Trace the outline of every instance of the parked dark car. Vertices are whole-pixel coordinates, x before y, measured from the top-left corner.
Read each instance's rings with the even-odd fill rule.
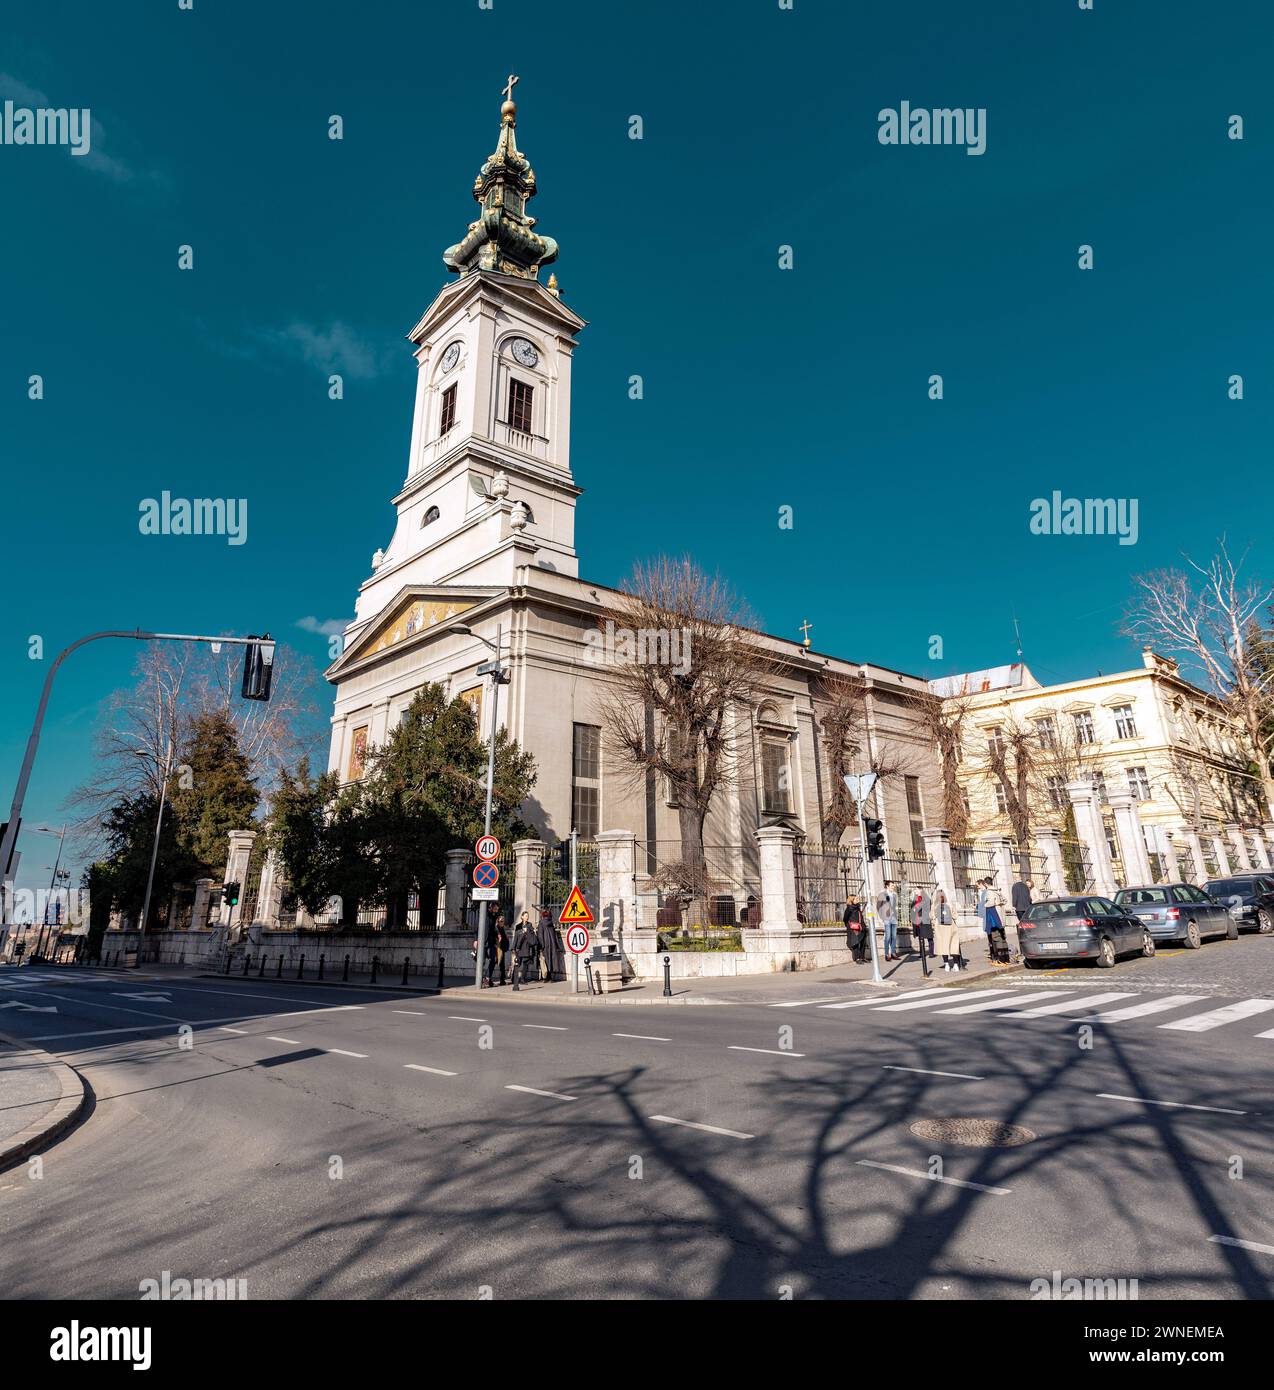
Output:
[[[1019,946],[1026,968],[1038,968],[1050,961],[1088,959],[1103,968],[1112,967],[1118,955],[1134,953],[1148,957],[1155,955],[1155,940],[1147,925],[1105,897],[1086,895],[1044,900],[1034,903],[1018,925]]]
[[[1225,905],[1194,885],[1185,883],[1128,886],[1116,893],[1114,901],[1145,924],[1156,941],[1179,941],[1188,949],[1198,949],[1206,937],[1238,938],[1237,925]]]
[[[1227,907],[1237,926],[1267,934],[1274,934],[1274,874],[1267,871],[1253,871],[1210,880],[1204,886],[1209,894]]]

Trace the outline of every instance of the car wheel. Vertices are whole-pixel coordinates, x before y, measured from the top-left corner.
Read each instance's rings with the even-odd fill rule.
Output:
[[[1154,939],[1151,934],[1147,931],[1144,935],[1141,951],[1141,955],[1145,958],[1150,958],[1154,956],[1156,952],[1156,945]]]
[[[1232,916],[1228,916],[1225,935],[1227,940],[1237,940],[1239,936],[1239,927],[1237,922]]]
[[[1026,969],[1037,969],[1041,967],[1042,962],[1023,956],[1023,964]]]
[[[1099,955],[1095,963],[1099,968],[1110,968],[1114,966],[1116,958],[1116,953],[1113,941],[1109,938],[1103,938],[1100,948]]]
[[[1258,930],[1260,934],[1270,934],[1274,933],[1274,914],[1269,909],[1263,908],[1258,911]]]
[[[1195,950],[1200,949],[1202,943],[1198,925],[1192,921],[1188,925],[1183,944],[1186,949]]]

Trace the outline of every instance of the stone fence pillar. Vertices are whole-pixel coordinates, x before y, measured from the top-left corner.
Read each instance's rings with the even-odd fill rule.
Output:
[[[1193,878],[1189,880],[1199,885],[1206,879],[1207,875],[1205,867],[1202,843],[1197,827],[1188,825],[1182,828],[1182,835],[1185,842],[1189,846],[1193,863]]]
[[[636,885],[637,861],[637,838],[635,832],[625,830],[601,831],[596,837],[599,862],[599,902],[591,905],[596,915],[598,935],[622,945],[628,934],[628,949],[632,949],[633,938],[640,925]]]
[[[1091,781],[1080,780],[1066,785],[1071,801],[1079,839],[1087,852],[1095,892],[1106,896],[1112,895],[1115,890],[1114,876],[1097,793]]]
[[[945,828],[922,828],[922,836],[925,852],[933,862],[937,886],[943,890],[954,915],[957,909],[953,860],[951,844],[951,832]]]
[[[1170,882],[1183,881],[1172,830],[1160,827],[1158,831],[1158,842],[1164,862],[1165,881]]]
[[[542,841],[535,839],[525,839],[514,842],[514,896],[512,924],[518,922],[522,912],[526,911],[537,925],[539,920],[542,864],[545,846]]]
[[[1061,843],[1061,833],[1059,828],[1051,826],[1042,826],[1035,829],[1035,839],[1043,859],[1047,882],[1036,886],[1035,897],[1060,896],[1065,894],[1067,885]]]
[[[795,832],[786,826],[769,826],[756,830],[759,853],[762,905],[761,932],[797,931],[798,927],[795,867]]]
[[[277,926],[279,911],[282,885],[280,881],[280,867],[274,850],[270,848],[267,852],[261,875],[253,919],[253,923],[272,928]]]
[[[467,884],[467,868],[470,851],[463,849],[454,849],[446,851],[446,863],[444,893],[444,929],[449,930],[463,930],[466,926],[465,911]]]
[[[258,832],[251,830],[232,830],[228,834],[229,845],[223,885],[235,882],[240,885],[241,892],[246,879],[252,850]],[[238,923],[243,903],[233,907],[223,899],[220,914],[220,924],[227,927]]]
[[[195,892],[192,907],[190,926],[191,931],[206,929],[209,925],[209,911],[211,892],[215,881],[210,878],[200,878],[195,881]]]
[[[1239,869],[1243,871],[1250,871],[1252,866],[1245,837],[1241,828],[1237,825],[1227,825],[1224,829],[1229,839],[1230,844],[1233,850],[1234,861]]]
[[[1221,876],[1229,876],[1232,872],[1230,857],[1224,835],[1218,832],[1210,832],[1210,837],[1212,841]]]
[[[1129,790],[1112,790],[1109,794],[1109,803],[1113,812],[1124,871],[1129,885],[1148,884],[1152,881],[1150,863],[1140,818],[1139,802]]]
[[[1252,830],[1252,849],[1257,869],[1268,870],[1274,867],[1265,835],[1261,827],[1257,827]]]
[[[1014,861],[1013,838],[1006,836],[983,837],[982,842],[991,853],[995,871],[995,883],[1003,895],[1007,913],[1011,900],[1011,889],[1018,876],[1017,868]]]

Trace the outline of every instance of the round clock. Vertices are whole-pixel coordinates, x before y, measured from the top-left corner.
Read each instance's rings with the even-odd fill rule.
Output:
[[[457,341],[450,344],[445,351],[442,360],[442,369],[444,373],[453,369],[457,362],[461,352],[461,343]]]
[[[538,364],[538,354],[533,344],[523,338],[515,338],[511,344],[511,351],[515,360],[526,367],[533,368]]]

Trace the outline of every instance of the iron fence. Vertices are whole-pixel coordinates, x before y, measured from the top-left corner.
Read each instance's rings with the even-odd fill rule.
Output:
[[[1096,886],[1089,849],[1082,841],[1071,839],[1061,839],[1060,844],[1065,885],[1058,893],[1077,894],[1090,893],[1095,890]]]
[[[967,912],[975,911],[977,892],[976,884],[980,879],[998,877],[994,853],[989,849],[967,844],[952,844],[953,882],[957,907]]]
[[[684,863],[685,857],[681,841],[638,841],[638,860],[656,897],[657,925],[662,928],[678,928],[682,933],[759,926],[761,918],[761,892],[757,845],[708,844],[704,846],[703,892],[698,898],[688,898],[675,883],[662,876],[664,868]],[[683,921],[687,913],[702,920]]]

